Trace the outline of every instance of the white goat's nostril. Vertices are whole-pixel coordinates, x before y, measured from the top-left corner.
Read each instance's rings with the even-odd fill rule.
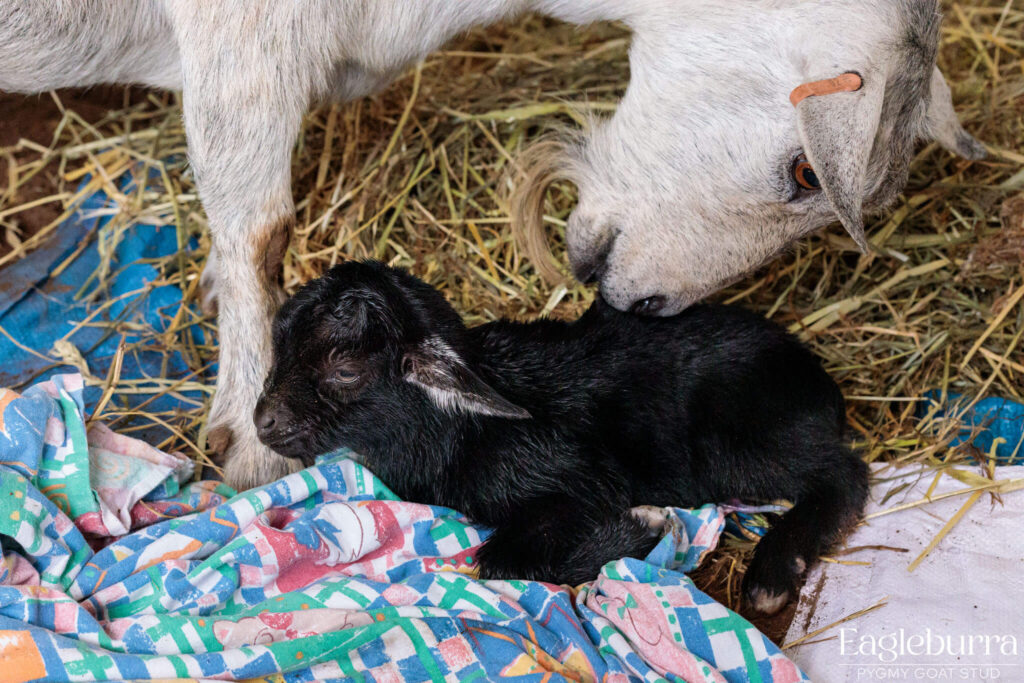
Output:
[[[572,263],[573,271],[578,280],[584,284],[591,284],[599,281],[603,276],[607,268],[607,261],[614,243],[614,237],[609,237],[581,261]]]

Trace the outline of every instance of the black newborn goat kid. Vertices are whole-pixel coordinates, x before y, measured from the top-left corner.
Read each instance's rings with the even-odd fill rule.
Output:
[[[312,463],[314,456],[346,445],[362,455],[370,468],[403,499],[451,507],[496,530],[478,554],[481,578],[529,579],[575,584],[594,579],[604,563],[626,556],[643,558],[658,539],[649,514],[630,509],[640,505],[694,507],[710,501],[791,499],[797,503],[760,541],[743,583],[746,595],[756,609],[774,612],[791,596],[803,571],[859,518],[867,491],[867,468],[843,443],[844,405],[841,393],[813,355],[792,337],[762,317],[737,308],[697,305],[671,318],[646,318],[620,313],[598,302],[574,323],[543,320],[525,324],[500,321],[468,329],[438,291],[405,272],[374,262],[347,262],[308,284],[282,307],[273,326],[274,363],[254,416],[261,441],[282,454]]]

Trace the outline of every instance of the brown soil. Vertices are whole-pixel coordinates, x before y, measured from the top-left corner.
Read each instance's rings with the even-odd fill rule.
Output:
[[[0,93],[0,149],[14,147],[23,139],[49,147],[62,117],[61,111],[51,94],[27,95]],[[144,97],[144,91],[116,86],[102,86],[89,89],[60,90],[56,92],[64,107],[73,111],[90,124],[101,120],[111,109],[117,110]],[[61,215],[63,208],[60,202],[52,202],[20,212],[6,220],[13,225],[22,241]],[[7,206],[29,202],[55,193],[57,160],[53,160],[46,168],[20,187],[16,196]],[[0,154],[0,194],[7,189],[9,180],[8,158]],[[38,153],[30,151],[13,151],[16,164],[38,157]],[[12,250],[4,230],[0,227],[0,257]]]

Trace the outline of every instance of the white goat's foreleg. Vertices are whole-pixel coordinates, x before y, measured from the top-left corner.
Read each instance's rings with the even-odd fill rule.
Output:
[[[178,38],[197,45],[182,45],[184,82],[184,116],[190,156],[201,198],[209,220],[214,261],[204,280],[215,282],[219,329],[219,375],[209,421],[208,444],[224,458],[225,482],[241,490],[259,485],[286,474],[297,464],[274,453],[258,441],[251,416],[271,361],[270,321],[281,299],[280,274],[295,214],[290,187],[290,160],[292,146],[308,101],[299,78],[288,78],[289,66],[275,61],[289,59],[287,51],[266,50],[267,34],[210,35],[206,26],[219,24],[208,17],[205,27],[192,16]]]

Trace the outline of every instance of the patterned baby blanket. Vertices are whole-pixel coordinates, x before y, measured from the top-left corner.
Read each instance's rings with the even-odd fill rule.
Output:
[[[577,588],[525,581],[474,580],[474,555],[488,533],[452,510],[401,501],[346,451],[322,458],[317,465],[240,496],[217,482],[193,481],[192,463],[96,425],[85,429],[81,377],[61,374],[20,394],[0,388],[0,680],[76,681],[154,679],[251,679],[281,681],[469,681],[513,677],[534,681],[755,681],[791,683],[808,679],[747,621],[705,595],[685,576],[717,542],[725,523],[724,509],[709,504],[696,510],[666,509],[670,530],[648,558],[610,562],[592,582]]]

